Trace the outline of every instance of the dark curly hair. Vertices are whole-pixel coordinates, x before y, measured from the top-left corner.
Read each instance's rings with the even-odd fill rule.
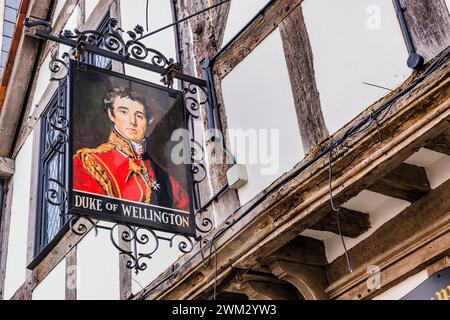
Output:
[[[112,115],[115,117],[114,110],[114,102],[117,97],[122,98],[126,97],[133,101],[135,101],[143,105],[145,111],[146,117],[148,122],[150,122],[152,118],[152,113],[148,104],[144,96],[134,91],[129,88],[120,87],[116,87],[109,91],[108,91],[103,100],[103,107],[105,112],[108,113],[108,110],[110,110]]]

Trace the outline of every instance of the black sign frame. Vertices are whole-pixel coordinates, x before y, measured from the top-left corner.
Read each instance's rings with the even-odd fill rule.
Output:
[[[81,217],[85,217],[116,223],[129,225],[191,237],[196,237],[196,231],[194,207],[195,195],[193,173],[193,169],[189,170],[187,184],[190,186],[188,191],[190,212],[186,213],[176,212],[180,210],[165,208],[165,213],[182,215],[187,216],[189,223],[189,227],[184,228],[127,216],[113,214],[103,206],[101,212],[88,209],[78,208],[74,206],[75,198],[81,192],[73,190],[73,129],[75,91],[73,78],[76,72],[94,72],[122,79],[167,92],[172,97],[176,98],[178,104],[182,109],[183,119],[182,128],[188,130],[187,119],[187,112],[184,106],[184,92],[159,85],[136,78],[112,71],[100,68],[70,59],[69,65],[68,78],[68,105],[67,116],[69,131],[68,151],[66,154],[66,169],[67,175],[66,179],[67,183],[66,188],[68,192],[68,208],[67,214]],[[89,196],[93,202],[105,204],[103,200],[108,199],[106,203],[116,204],[120,203],[124,203],[142,210],[146,208],[151,209],[159,209],[155,206],[142,204],[130,201],[101,195],[90,194],[84,191],[82,196]]]

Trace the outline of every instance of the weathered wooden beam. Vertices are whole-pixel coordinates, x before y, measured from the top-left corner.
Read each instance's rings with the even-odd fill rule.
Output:
[[[412,236],[444,215],[450,210],[450,179],[432,191],[427,195],[414,203],[376,230],[375,232],[352,248],[348,252],[353,268],[357,268],[369,260],[386,251],[397,244]],[[348,273],[345,256],[342,255],[329,265],[327,269],[327,276],[331,283]]]
[[[324,300],[329,298],[325,292],[327,286],[327,282],[324,270],[321,268],[282,261],[274,261],[270,267],[272,271],[278,278],[288,282],[295,286],[305,300]]]
[[[405,200],[410,202],[414,202],[418,200],[428,193],[431,189],[427,176],[427,174],[424,168],[405,163],[402,164],[390,172],[378,181],[367,188],[368,190],[383,194],[388,196]]]
[[[242,283],[240,290],[249,297],[250,300],[297,300],[299,296],[294,288],[286,284],[275,284],[264,282],[252,281]]]
[[[249,272],[250,273],[245,273],[241,276],[236,278],[226,287],[225,291],[244,293],[250,300],[297,300],[300,296],[296,289],[290,284],[277,278],[271,274],[256,274]]]
[[[341,207],[339,210],[339,219],[342,235],[347,237],[354,238],[358,237],[365,232],[370,228],[370,218],[369,214],[359,212]],[[312,226],[311,225],[310,229],[322,231],[329,231],[339,235],[339,230],[338,230],[336,214],[334,212],[329,214]]]
[[[30,284],[32,290],[48,275],[61,260],[65,258],[68,253],[85,237],[74,234],[70,229],[62,238],[58,244],[58,246],[54,247],[36,267],[32,270],[32,274],[31,279],[27,280]],[[87,233],[91,231],[93,227],[90,223],[82,218],[75,224],[74,228],[77,228],[79,223],[84,223],[87,228]]]
[[[316,84],[312,50],[301,7],[302,6],[298,6],[280,23],[279,28],[283,44],[284,52],[289,74],[291,85],[302,142],[305,153],[309,152],[313,148],[328,137],[329,133],[324,120],[318,89]]]
[[[450,78],[450,61],[446,61],[406,95],[399,99],[391,106],[389,115],[380,126],[384,140],[381,144],[376,128],[360,132],[347,140],[346,146],[333,160],[333,194],[337,205],[342,204],[403,162],[429,139],[446,129],[450,120],[449,94]],[[249,269],[260,263],[262,259],[275,251],[325,216],[329,211],[328,158],[324,157],[319,159],[301,173],[277,188],[271,186],[230,216],[218,229],[225,227],[234,220],[238,222],[228,229],[215,241],[218,252],[218,267],[217,278],[222,278],[236,268]],[[145,299],[188,299],[194,297],[214,284],[215,270],[213,266],[204,267],[201,255],[197,254],[201,246],[197,244],[192,252],[180,258],[177,263],[179,269],[176,278],[169,282],[161,282],[162,276],[147,286],[150,290]],[[386,98],[376,103],[346,126],[337,132],[334,138],[338,139],[343,136],[348,129],[364,118],[370,117],[371,110],[385,102]],[[313,151],[295,167],[301,166],[310,161],[317,154]],[[266,194],[270,194],[255,207],[253,203]],[[254,208],[243,215],[250,205]]]
[[[129,259],[126,255],[122,254],[119,257],[119,267],[120,299],[125,300],[129,299],[132,295],[132,270],[126,266]],[[121,248],[128,251],[132,250],[130,242],[124,241],[120,235],[127,229],[125,226],[120,226],[118,229],[118,234],[119,244]]]
[[[14,173],[15,169],[15,161],[11,159],[4,157],[0,157],[0,178],[3,179],[7,179],[11,177]]]
[[[290,262],[321,267],[327,265],[326,253],[325,252],[325,247],[322,241],[304,236],[297,236],[286,244],[262,260],[261,264],[268,266],[274,261],[279,260]]]
[[[11,214],[13,190],[13,181],[11,178],[6,185],[5,192],[6,192],[5,201],[5,205],[3,213],[1,217],[0,226],[0,300],[4,299],[5,280],[6,276],[7,258],[8,254],[9,242],[9,235],[11,218]]]
[[[35,39],[28,37],[21,33],[21,36],[8,84],[6,85],[9,90],[6,90],[5,100],[1,109],[0,118],[0,130],[2,138],[2,143],[0,146],[0,156],[9,157],[13,148],[13,143],[17,131],[23,123],[19,123],[24,106],[26,107],[26,93],[29,87],[37,57],[40,40]],[[42,1],[33,1],[30,5],[28,15],[43,19],[47,18],[51,0],[44,0]],[[23,26],[17,26],[20,33]]]
[[[441,134],[435,137],[428,142],[427,143],[424,147],[431,150],[448,155],[450,156],[450,129],[445,131]]]
[[[242,300],[249,300],[248,296],[242,293],[222,291],[223,292],[218,293],[216,297],[216,300],[222,301],[227,300],[237,301]]]
[[[21,285],[11,298],[10,300],[32,300],[32,291],[30,286],[29,283],[25,282],[25,283]]]
[[[277,0],[260,16],[255,20],[253,24],[238,37],[234,43],[223,52],[217,61],[214,67],[221,79],[223,79],[238,64],[260,44],[272,31],[276,29],[281,22],[288,16],[290,12],[300,5],[303,0]]]
[[[369,299],[384,292],[408,277],[421,270],[443,257],[449,254],[450,228],[450,212],[449,212],[429,226],[374,258],[368,261],[363,265],[354,269],[353,273],[349,273],[329,286],[326,291],[332,299]],[[377,275],[367,271],[370,266],[377,266],[379,269],[379,286],[374,286],[374,282],[370,278]]]
[[[427,266],[426,270],[429,277],[440,271],[450,267],[450,256],[448,255],[443,258],[439,260],[431,265]]]
[[[77,247],[73,247],[71,251],[66,255],[66,267],[65,296],[65,300],[77,300],[77,276],[78,278],[77,270]]]
[[[406,1],[402,1],[402,6],[405,8],[404,13],[416,52],[423,56],[426,62],[430,60],[450,45],[450,18],[448,9],[444,0],[435,0],[431,1],[417,0],[410,0]]]

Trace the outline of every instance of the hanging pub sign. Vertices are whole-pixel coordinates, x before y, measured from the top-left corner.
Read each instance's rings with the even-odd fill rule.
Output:
[[[400,300],[450,300],[450,267],[447,268],[435,273],[430,277],[402,298]]]
[[[195,235],[192,196],[192,181],[190,164],[175,164],[170,155],[175,143],[170,140],[173,130],[186,128],[185,112],[182,93],[177,91],[105,70],[71,61],[70,68],[70,125],[69,192],[69,213],[112,222],[117,222],[185,235]]]

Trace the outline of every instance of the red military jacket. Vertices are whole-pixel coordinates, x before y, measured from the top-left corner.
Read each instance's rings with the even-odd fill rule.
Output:
[[[189,211],[189,197],[174,177],[170,176],[162,169],[146,154],[139,154],[135,152],[130,142],[113,130],[107,142],[94,149],[84,148],[77,151],[73,158],[73,190],[83,191],[101,195],[106,195],[117,198]]]

